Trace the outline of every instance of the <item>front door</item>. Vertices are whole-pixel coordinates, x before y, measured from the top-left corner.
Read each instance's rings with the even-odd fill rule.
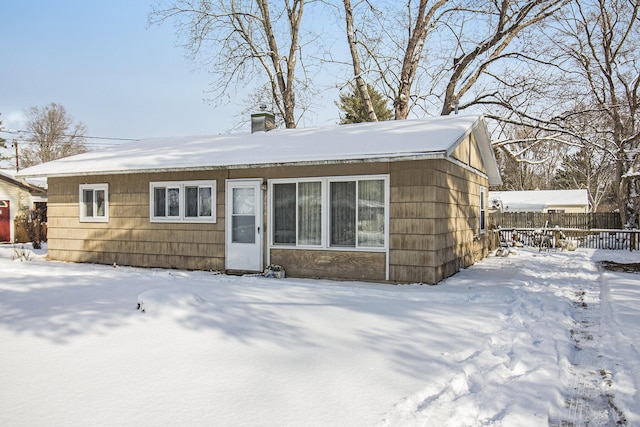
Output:
[[[261,271],[263,266],[262,259],[263,234],[262,225],[262,180],[228,180],[226,184],[226,270]]]
[[[10,201],[6,200],[0,200],[0,242],[11,242],[11,226],[10,205]]]

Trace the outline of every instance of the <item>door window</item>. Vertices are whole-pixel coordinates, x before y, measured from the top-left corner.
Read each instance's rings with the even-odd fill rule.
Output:
[[[235,243],[255,243],[256,218],[255,217],[255,188],[233,188],[232,232],[232,241]]]

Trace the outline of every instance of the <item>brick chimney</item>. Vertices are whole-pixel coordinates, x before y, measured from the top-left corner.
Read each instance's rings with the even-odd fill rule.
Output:
[[[271,130],[275,128],[275,118],[274,114],[266,111],[266,105],[261,105],[260,108],[261,112],[257,113],[253,113],[251,116],[251,133],[260,132],[258,131],[266,132]]]

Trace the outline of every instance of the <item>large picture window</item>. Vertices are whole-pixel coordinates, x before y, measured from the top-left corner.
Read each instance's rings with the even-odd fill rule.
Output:
[[[150,210],[151,220],[155,222],[215,222],[215,201],[216,181],[186,181],[184,182],[151,182],[150,187]]]
[[[358,246],[363,247],[385,247],[385,183],[381,180],[367,180],[358,182]]]
[[[387,176],[364,176],[362,177],[320,178],[295,180],[274,180],[271,185],[272,227],[272,245],[302,246],[328,248],[378,248],[382,249],[386,247],[387,201]]]
[[[356,181],[345,182],[330,182],[330,237],[330,246],[354,247],[356,239]]]
[[[80,185],[80,222],[108,222],[108,184],[86,184]]]
[[[297,186],[296,182],[279,184],[273,186],[273,208],[274,212],[273,217],[273,242],[277,244],[296,244],[297,240],[296,235],[296,206],[297,200],[296,196]]]
[[[302,245],[312,245],[316,246],[322,244],[322,232],[321,228],[322,218],[322,205],[321,201],[322,191],[322,182],[302,182],[298,184],[297,198],[298,202],[298,219],[297,223],[298,233],[298,243]]]

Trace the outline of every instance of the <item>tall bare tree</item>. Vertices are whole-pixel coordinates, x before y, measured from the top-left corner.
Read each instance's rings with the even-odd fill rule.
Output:
[[[44,107],[32,107],[27,111],[26,138],[21,145],[19,156],[21,167],[27,167],[65,157],[86,152],[85,142],[86,126],[80,122],[74,124],[73,119],[62,105],[55,103],[51,103]]]
[[[4,149],[7,148],[6,145],[6,141],[5,139],[0,137],[0,149]],[[8,159],[8,157],[2,155],[1,151],[0,153],[0,162]],[[3,129],[2,122],[0,119],[0,131]],[[1,116],[1,112],[0,114]]]
[[[303,59],[300,32],[305,0],[286,0],[275,2],[263,0],[171,0],[167,6],[156,5],[148,17],[152,24],[174,19],[185,40],[184,46],[193,60],[202,59],[205,67],[213,73],[215,80],[212,84],[214,97],[219,100],[226,96],[230,96],[232,91],[249,86],[254,79],[258,82],[253,89],[259,90],[265,84],[269,86],[272,99],[266,104],[271,104],[282,118],[287,128],[294,128],[296,124],[296,92],[311,83],[308,78],[297,78],[298,61]]]
[[[354,70],[358,76],[366,77],[369,82],[382,82],[385,92],[393,100],[396,119],[404,119],[416,106],[432,114],[450,115],[457,103],[460,109],[488,103],[504,106],[506,101],[499,91],[515,79],[514,72],[520,62],[536,63],[535,44],[537,33],[548,18],[557,13],[569,0],[496,0],[492,1],[468,0],[407,0],[401,3],[379,0],[359,2],[359,8],[351,7],[350,2],[344,1],[346,19],[351,15],[352,25],[360,36],[357,43],[363,53],[358,59],[363,65],[358,73],[354,54]],[[523,72],[518,75],[519,82],[536,76],[529,72]]]
[[[562,65],[567,69],[561,84],[570,89],[561,93],[564,98],[573,101],[573,106],[563,114],[553,117],[548,123],[589,149],[595,149],[606,155],[615,166],[613,181],[622,222],[629,227],[638,227],[638,216],[640,212],[640,128],[639,124],[640,92],[640,0],[574,0],[571,5],[557,21],[554,42],[566,63]]]
[[[424,53],[425,40],[430,31],[439,23],[441,16],[436,16],[439,10],[452,0],[420,0],[416,6],[412,0],[407,0],[404,5],[396,1],[359,1],[353,6],[349,0],[344,0],[343,4],[347,25],[347,34],[356,85],[366,106],[366,84],[378,83],[380,87],[393,103],[395,119],[405,119],[418,98],[414,92],[416,79],[420,77],[421,60]]]
[[[566,148],[559,139],[548,138],[537,129],[530,127],[510,125],[502,126],[500,137],[494,141],[494,148],[497,153],[497,157],[503,181],[502,190],[533,190],[537,189],[544,190],[553,189],[556,172],[566,152]]]
[[[5,148],[4,143],[5,145],[5,139],[1,138],[0,139],[0,148]],[[0,119],[0,132],[3,128],[2,125],[2,121]],[[0,114],[1,116],[1,112]]]
[[[516,68],[519,61],[531,61],[538,66],[542,66],[542,61],[533,56],[532,43],[536,42],[538,32],[527,32],[561,11],[567,0],[540,0],[530,1],[498,0],[489,2],[480,2],[481,7],[471,12],[466,12],[463,23],[452,32],[455,36],[457,48],[450,71],[445,79],[446,83],[442,99],[441,115],[446,115],[452,112],[456,103],[460,103],[459,108],[463,109],[472,105],[485,103],[503,105],[502,99],[496,91],[501,85],[492,84],[463,101],[463,97],[470,92],[483,76],[493,78],[497,84],[503,82],[503,78],[490,69],[499,62],[508,62],[511,69]],[[483,23],[476,28],[470,30],[468,25],[473,22]],[[519,81],[519,86],[526,86],[525,82]],[[527,77],[523,75],[518,75],[519,80]]]
[[[559,168],[557,169],[555,178],[556,184],[556,188],[565,189],[587,189],[590,204],[593,211],[598,212],[603,205],[610,210],[610,201],[615,202],[615,193],[612,189],[612,185],[614,173],[614,168],[610,158],[606,156],[596,147],[592,145],[586,145],[576,151],[565,155]]]
[[[420,0],[415,16],[411,16],[411,0],[407,4],[407,8],[409,12],[409,16],[408,36],[401,63],[401,67],[398,81],[396,83],[397,87],[394,92],[395,97],[394,101],[395,115],[395,119],[406,119],[408,115],[414,82],[417,77],[418,68],[423,55],[425,42],[430,28],[436,25],[436,13],[450,1],[448,0],[437,0],[432,3],[427,0]]]
[[[357,35],[354,27],[353,14],[353,10],[350,0],[343,0],[345,13],[347,42],[349,46],[352,62],[355,85],[361,100],[361,105],[366,112],[368,117],[368,121],[372,122],[379,121],[371,98],[369,87],[362,75],[362,69],[360,57],[357,46]]]

